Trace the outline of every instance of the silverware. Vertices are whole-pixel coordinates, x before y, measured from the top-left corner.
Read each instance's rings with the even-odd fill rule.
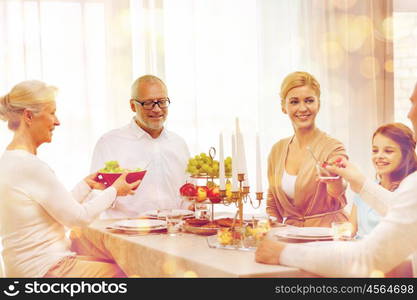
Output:
[[[324,174],[325,176],[329,176],[331,175],[329,171],[322,167],[322,166],[321,162],[317,159],[312,150],[310,146],[307,146],[306,148],[310,153],[313,158],[316,162],[316,168],[319,174],[321,176],[320,174]]]
[[[320,162],[319,161],[315,156],[311,148],[309,147],[311,146],[307,146],[306,148],[310,153],[318,165],[320,165]]]

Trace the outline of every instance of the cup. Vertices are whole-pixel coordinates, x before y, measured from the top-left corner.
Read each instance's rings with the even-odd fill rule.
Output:
[[[337,241],[346,240],[350,240],[352,237],[353,229],[353,225],[349,222],[332,222],[331,224],[333,239]]]
[[[209,207],[207,204],[195,202],[195,218],[198,219],[203,219],[210,220],[211,215],[210,212]]]
[[[166,214],[167,230],[168,235],[172,236],[176,236],[180,234],[182,223],[183,216],[180,211],[173,210],[171,210]]]

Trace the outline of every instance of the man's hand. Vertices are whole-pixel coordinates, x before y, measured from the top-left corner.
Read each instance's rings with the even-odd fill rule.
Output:
[[[353,163],[349,162],[346,158],[342,158],[338,165],[327,165],[325,168],[332,173],[334,173],[342,177],[347,181],[350,183],[351,188],[354,192],[359,193],[366,179],[365,177]]]
[[[256,250],[255,257],[256,262],[267,264],[279,264],[279,258],[283,249],[285,248],[285,244],[279,242],[273,241],[267,238],[264,238],[260,243]]]

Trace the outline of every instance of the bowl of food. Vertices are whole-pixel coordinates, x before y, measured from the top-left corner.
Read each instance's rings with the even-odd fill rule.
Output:
[[[105,167],[99,170],[97,175],[95,179],[98,182],[103,183],[107,187],[111,186],[124,172],[128,172],[126,179],[126,183],[132,183],[138,180],[142,180],[146,173],[146,171],[139,168],[131,170],[132,169],[124,169],[120,167],[118,161],[109,161],[105,163]]]

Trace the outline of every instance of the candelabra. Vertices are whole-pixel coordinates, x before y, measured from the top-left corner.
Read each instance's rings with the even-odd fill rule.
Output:
[[[220,197],[222,200],[223,204],[228,205],[234,203],[238,209],[236,216],[238,216],[239,221],[243,224],[243,205],[249,202],[254,209],[259,208],[263,199],[263,192],[256,192],[256,199],[257,203],[253,200],[250,194],[250,186],[244,186],[243,184],[245,180],[245,174],[239,173],[238,176],[238,191],[233,191],[232,189],[232,194],[231,198],[227,198],[226,190],[220,190]]]

